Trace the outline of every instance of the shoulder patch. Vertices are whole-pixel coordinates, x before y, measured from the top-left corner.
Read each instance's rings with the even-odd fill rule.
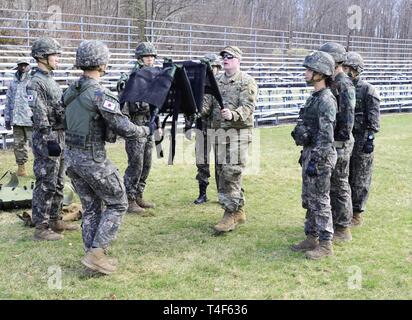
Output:
[[[107,110],[114,111],[116,109],[116,105],[113,101],[109,100],[105,100],[103,104],[103,108]]]

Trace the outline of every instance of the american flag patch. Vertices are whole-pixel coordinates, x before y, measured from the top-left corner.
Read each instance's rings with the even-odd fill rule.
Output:
[[[104,108],[109,110],[114,111],[116,106],[116,104],[115,103],[108,100],[105,100],[104,104],[103,105]]]

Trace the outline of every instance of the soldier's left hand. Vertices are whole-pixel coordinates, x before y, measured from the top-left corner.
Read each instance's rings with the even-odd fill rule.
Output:
[[[221,110],[221,115],[223,119],[228,120],[229,120],[229,121],[233,119],[233,115],[231,111],[227,108],[225,108]]]

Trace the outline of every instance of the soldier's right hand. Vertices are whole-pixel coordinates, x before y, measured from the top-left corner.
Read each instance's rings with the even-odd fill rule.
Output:
[[[125,81],[119,81],[117,84],[117,92],[120,92],[124,90],[126,83]]]
[[[317,172],[316,165],[315,161],[311,160],[310,160],[307,167],[305,172],[309,177],[313,177],[317,175]]]
[[[6,121],[5,124],[6,131],[7,130],[11,130],[12,128],[11,129],[11,125],[10,121]]]
[[[47,147],[49,156],[51,156],[55,157],[60,156],[60,155],[62,151],[60,146],[58,142],[53,140],[49,140],[51,141],[47,141]]]

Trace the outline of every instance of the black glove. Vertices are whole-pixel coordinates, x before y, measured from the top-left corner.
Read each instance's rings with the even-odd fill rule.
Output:
[[[305,172],[309,177],[313,177],[317,175],[316,163],[312,160],[310,160],[307,167]]]
[[[47,147],[49,156],[51,156],[55,157],[60,156],[60,155],[62,151],[60,146],[57,141],[51,140],[52,141],[47,141]]]
[[[302,167],[303,162],[302,155],[303,151],[301,149],[300,156],[298,162],[301,167]]]
[[[11,129],[11,125],[10,121],[5,121],[5,126],[6,130],[11,130],[12,128]]]
[[[373,152],[374,150],[374,136],[373,134],[369,134],[367,139],[363,147],[363,152],[369,154]]]

